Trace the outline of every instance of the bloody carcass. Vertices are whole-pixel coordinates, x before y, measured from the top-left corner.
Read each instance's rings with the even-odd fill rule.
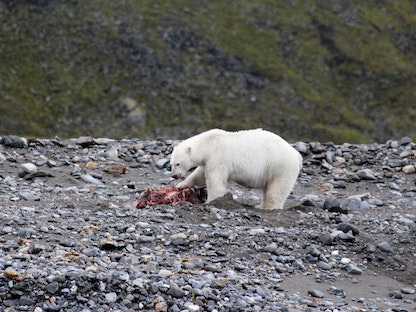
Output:
[[[185,201],[189,202],[194,204],[203,202],[206,198],[206,193],[205,189],[196,189],[188,188],[180,189],[174,186],[162,186],[158,188],[149,188],[142,192],[139,197],[135,200],[134,207],[137,208],[144,208],[149,205],[163,205],[178,204]]]

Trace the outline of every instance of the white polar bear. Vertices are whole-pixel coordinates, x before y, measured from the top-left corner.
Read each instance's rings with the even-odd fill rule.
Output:
[[[226,194],[228,181],[233,181],[243,186],[263,190],[263,204],[256,208],[267,209],[282,209],[285,201],[293,189],[302,166],[302,156],[289,143],[276,134],[260,129],[229,132],[218,129],[212,129],[183,141],[173,151],[170,162],[173,177],[178,178],[184,177],[190,169],[196,168],[186,179],[177,185],[178,188],[195,187],[207,187],[207,203]]]

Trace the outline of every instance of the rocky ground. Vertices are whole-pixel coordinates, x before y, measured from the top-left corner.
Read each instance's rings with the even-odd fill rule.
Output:
[[[175,183],[169,176],[169,155],[175,142],[171,140],[142,141],[135,139],[118,141],[85,137],[67,140],[41,140],[4,136],[0,145],[0,311],[318,311],[415,311],[416,301],[416,189],[415,182],[416,144],[407,138],[382,144],[360,145],[340,145],[299,142],[293,145],[304,155],[304,167],[298,182],[283,211],[263,211],[252,208],[260,199],[255,191],[232,186],[230,194],[209,205],[185,203],[173,206],[152,206],[141,209],[134,208],[134,200],[146,188]]]

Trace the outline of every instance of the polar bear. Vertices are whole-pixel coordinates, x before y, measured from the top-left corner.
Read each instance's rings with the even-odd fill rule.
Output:
[[[184,178],[189,170],[196,168],[188,177],[177,185],[178,188],[195,187],[207,187],[207,203],[226,194],[228,182],[232,181],[249,188],[259,189],[263,190],[263,203],[255,208],[264,209],[283,209],[284,203],[294,186],[302,166],[302,158],[299,152],[292,147],[289,143],[274,133],[260,129],[229,132],[219,129],[212,129],[185,140],[175,147],[172,153],[170,162],[172,177],[177,178]]]

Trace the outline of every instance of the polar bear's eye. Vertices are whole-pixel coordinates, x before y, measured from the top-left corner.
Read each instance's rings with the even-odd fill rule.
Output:
[[[176,163],[175,166],[179,167],[180,165],[180,163]]]

